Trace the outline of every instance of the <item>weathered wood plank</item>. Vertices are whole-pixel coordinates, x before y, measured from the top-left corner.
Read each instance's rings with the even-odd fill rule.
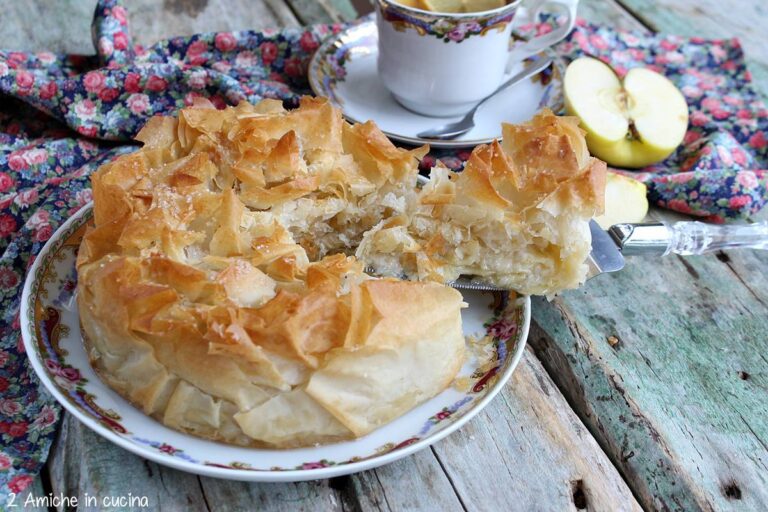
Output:
[[[632,258],[621,274],[601,276],[589,282],[582,290],[566,293],[551,304],[535,301],[534,318],[537,325],[530,339],[545,366],[617,465],[646,507],[667,509],[754,510],[768,508],[768,411],[764,406],[768,372],[768,360],[763,356],[768,326],[768,306],[758,290],[765,287],[765,277],[758,273],[737,277],[729,264],[715,257],[690,257],[685,259],[673,256],[659,259]],[[765,253],[731,257],[755,268],[768,262]],[[607,337],[615,336],[620,342],[612,347]]]
[[[0,0],[0,12],[2,12],[2,23],[0,23],[0,48],[29,51],[58,51],[81,54],[95,54],[90,35],[90,26],[96,0],[69,0],[55,3],[42,0],[19,2],[12,0]]]
[[[299,19],[305,23],[317,23],[337,21],[347,21],[361,15],[367,14],[373,11],[374,0],[313,0],[286,0],[291,4]],[[615,28],[632,30],[638,28],[638,20],[621,7],[613,0],[581,0],[578,9],[578,16],[593,22],[610,22]]]
[[[328,480],[306,482],[265,484],[231,481],[201,477],[200,485],[210,510],[223,512],[249,510],[289,512],[300,511],[344,511],[341,494],[331,486]]]
[[[766,360],[758,355],[764,351],[766,329],[764,264],[765,254],[754,252],[732,252],[728,256],[681,259],[673,257],[658,261],[631,259],[622,274],[597,278],[580,291],[568,293],[551,304],[536,301],[531,341],[542,361],[579,414],[625,476],[645,507],[679,509],[765,509],[767,419],[765,409],[758,401],[765,396]],[[616,12],[615,4],[601,2],[588,19],[640,29],[642,24]],[[661,8],[634,10],[651,28],[679,32]],[[690,25],[690,35],[725,36],[724,28],[713,34],[703,25]],[[614,349],[606,341],[614,334],[621,342]],[[596,7],[596,2],[586,0],[580,7]],[[656,211],[652,215],[670,218],[669,214]],[[745,2],[743,8],[749,10],[756,2]],[[656,20],[665,15],[666,25]],[[627,1],[630,6],[641,2]]]
[[[358,510],[389,510],[393,511],[404,510],[442,511],[447,512],[463,510],[461,502],[432,450],[426,449],[400,461],[369,471],[349,476],[349,494]]]
[[[657,31],[690,36],[698,36],[706,38],[727,38],[738,37],[742,44],[747,58],[749,68],[753,74],[756,86],[764,95],[768,94],[768,47],[766,49],[765,28],[768,24],[768,12],[765,2],[737,0],[700,0],[685,2],[673,0],[621,0],[622,4],[645,23]]]
[[[563,399],[528,355],[513,384],[478,418],[461,431],[435,447],[434,452],[426,451],[393,465],[351,477],[309,484],[262,485],[201,479],[148,463],[151,475],[143,461],[102,440],[79,425],[78,442],[67,451],[57,446],[50,465],[50,475],[57,489],[67,489],[75,494],[86,489],[118,495],[138,490],[156,498],[158,506],[205,510],[206,500],[212,509],[228,505],[233,510],[240,508],[289,509],[297,508],[344,509],[456,509],[457,503],[469,509],[494,509],[512,502],[522,508],[556,508],[558,503],[571,509],[575,506],[570,482],[581,479],[584,498],[592,509],[618,509],[617,502],[607,501],[612,492],[628,496],[617,477],[582,427],[564,407]],[[596,21],[616,20],[617,27],[632,28],[636,23],[612,2],[582,0],[581,15]],[[611,447],[612,437],[600,432],[601,423],[590,422],[589,411],[572,391],[569,395],[616,461],[622,452]],[[740,371],[749,374],[744,383],[765,390],[764,371],[747,360]],[[291,18],[279,0],[267,0],[276,21],[261,26],[284,24]],[[731,258],[736,272],[746,273],[765,264],[763,260]],[[196,17],[210,17],[203,30],[226,30],[238,28],[232,20],[215,27],[217,14],[206,15],[205,6]],[[148,32],[138,36],[140,42],[184,32],[170,20],[167,33]],[[324,19],[307,15],[293,5],[304,23],[348,18],[338,10]],[[584,311],[578,310],[573,316],[577,331],[581,328]],[[629,479],[637,489],[649,489],[649,481]],[[689,485],[687,476],[682,472],[677,476],[683,484],[696,489],[696,481]],[[556,370],[557,357],[547,356],[548,367]],[[77,34],[91,49],[86,30]],[[558,312],[557,306],[541,305],[543,311]],[[583,383],[575,377],[571,377],[577,393]],[[695,508],[702,502],[695,496],[687,502]],[[555,373],[560,386],[572,382]],[[606,472],[608,485],[593,474]],[[706,425],[695,432],[717,432]],[[576,439],[574,448],[561,440]],[[133,20],[134,30],[141,31],[140,22]],[[89,483],[79,485],[80,472]],[[634,294],[641,304],[648,304],[648,300]],[[626,500],[628,510],[637,506],[630,500]],[[553,451],[552,444],[562,447],[562,453]],[[542,477],[542,467],[554,469]],[[677,464],[679,470],[693,470],[682,464]],[[741,505],[755,504],[742,497]],[[729,486],[727,491],[734,495],[737,487]],[[662,270],[668,281],[673,272]],[[563,369],[574,373],[569,362]],[[629,475],[625,460],[620,466]],[[550,396],[542,395],[544,387],[550,391]],[[754,293],[764,298],[764,292],[759,289]],[[651,442],[651,454],[658,444]],[[499,501],[490,499],[492,491]]]
[[[268,1],[255,2],[248,0],[167,0],[162,3],[162,7],[156,2],[145,0],[126,0],[124,4],[129,14],[132,31],[137,42],[147,45],[164,38],[189,35],[201,32],[237,30],[258,30],[280,26],[294,26],[298,24],[295,18],[281,1]]]
[[[509,383],[498,397],[475,420],[433,448],[468,510],[501,510],[507,507],[517,510],[641,510],[626,484],[565,400],[531,351],[527,349],[524,357]]]
[[[245,0],[226,0],[215,2],[204,0],[169,0],[160,5],[152,0],[126,0],[124,4],[128,10],[132,29],[136,41],[147,46],[160,39],[177,35],[189,35],[197,31],[255,29],[277,26],[292,26],[297,24],[296,12],[301,23],[319,23],[352,19],[371,10],[371,0],[290,0],[291,7],[283,0],[266,0],[262,3]],[[0,47],[34,51],[49,50],[88,54],[94,53],[90,35],[90,23],[96,0],[66,1],[56,3],[53,7],[47,0],[38,0],[22,3],[9,0],[0,0],[4,23],[0,24]],[[609,21],[619,28],[636,28],[638,22],[612,1],[598,0],[581,0],[578,15],[592,21]]]
[[[301,21],[297,17],[285,0],[263,0],[269,7],[272,11],[277,22],[275,26],[282,27],[288,27],[302,25]]]
[[[95,498],[95,506],[81,505],[77,510],[90,511],[124,509],[120,507],[106,506],[115,498],[146,497],[150,509],[202,511],[208,511],[197,477],[193,475],[161,466],[130,453],[102,438],[67,414],[64,419],[47,465],[47,469],[53,493],[76,498],[82,504],[89,503],[87,497]]]
[[[343,21],[349,21],[359,16],[358,9],[354,6],[350,0],[284,0],[290,4],[298,19],[304,24],[325,23],[333,23]],[[361,4],[367,0],[362,0]]]
[[[586,501],[592,509],[637,510],[638,506],[625,484],[532,355],[528,353],[510,385],[488,409],[462,430],[434,447],[382,468],[328,481],[276,484],[247,483],[197,477],[152,463],[118,448],[67,416],[52,454],[48,469],[54,492],[77,497],[82,502],[88,496],[96,497],[101,510],[104,497],[129,496],[146,497],[152,509],[185,510],[305,510],[492,510],[500,503],[519,503],[526,508],[545,505],[550,509],[568,508]],[[487,482],[493,481],[494,492],[489,494]],[[81,510],[97,510],[86,506]]]
[[[592,23],[605,24],[614,28],[622,30],[643,30],[646,28],[640,22],[617,3],[616,0],[580,0],[577,12],[578,16]]]
[[[134,42],[147,46],[167,37],[190,35],[200,32],[253,29],[258,30],[279,26],[297,26],[298,22],[291,10],[282,0],[265,0],[256,2],[248,0],[167,0],[161,3],[154,0],[125,0],[124,5],[128,11]],[[0,48],[34,51],[46,50],[85,54],[95,53],[91,37],[90,26],[96,0],[86,0],[54,2],[43,0],[20,2],[9,0],[0,0],[0,10],[3,14],[0,26]]]

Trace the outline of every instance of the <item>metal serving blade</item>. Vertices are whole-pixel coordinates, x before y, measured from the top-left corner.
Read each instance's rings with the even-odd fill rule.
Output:
[[[590,229],[592,242],[591,245],[592,249],[588,258],[589,270],[587,277],[589,279],[599,274],[618,271],[624,268],[625,262],[624,258],[611,236],[605,231],[592,219],[590,222]]]
[[[590,226],[592,248],[587,261],[589,267],[587,279],[603,273],[613,272],[621,270],[625,264],[624,258],[611,236],[601,228],[595,221],[591,219]],[[465,290],[494,291],[504,291],[503,289],[484,283],[479,279],[461,275],[458,279],[448,284],[456,289]],[[367,267],[366,271],[370,273],[371,269]]]

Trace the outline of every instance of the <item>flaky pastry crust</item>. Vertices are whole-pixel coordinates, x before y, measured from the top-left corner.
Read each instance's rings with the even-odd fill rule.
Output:
[[[199,436],[245,446],[296,447],[360,437],[397,417],[446,388],[462,365],[464,346],[460,310],[464,306],[460,293],[440,284],[372,278],[364,273],[362,264],[344,253],[353,251],[365,231],[393,213],[404,213],[410,196],[414,196],[417,159],[425,150],[397,150],[373,124],[348,125],[326,101],[304,98],[300,108],[287,113],[279,102],[269,100],[218,110],[205,103],[181,110],[178,119],[156,117],[137,135],[144,148],[101,167],[93,177],[94,226],[84,237],[78,255],[78,302],[85,344],[93,366],[111,387],[164,425]]]
[[[463,172],[455,173],[441,166],[433,168],[429,181],[421,190],[406,214],[385,219],[366,234],[355,255],[380,274],[401,276],[412,279],[450,282],[462,275],[474,276],[483,282],[524,293],[550,296],[583,283],[587,272],[585,261],[592,247],[588,221],[603,210],[606,166],[604,162],[590,157],[583,134],[574,118],[554,116],[548,109],[522,125],[503,124],[503,141],[477,147],[470,156]]]
[[[199,436],[245,446],[298,447],[353,438],[367,434],[447,388],[461,366],[465,354],[460,311],[465,305],[459,292],[443,284],[465,273],[525,293],[549,294],[578,285],[584,279],[590,243],[588,220],[603,207],[605,164],[590,157],[575,121],[545,112],[523,126],[504,125],[504,142],[476,147],[462,174],[437,166],[423,189],[416,186],[417,164],[428,148],[406,150],[395,147],[373,123],[349,125],[326,100],[303,98],[299,109],[288,111],[272,99],[218,110],[205,101],[181,110],[178,118],[154,117],[137,136],[144,147],[101,167],[93,176],[94,226],[84,237],[78,255],[78,301],[85,344],[94,367],[112,388],[167,426]],[[367,267],[392,278],[375,278],[363,271]]]

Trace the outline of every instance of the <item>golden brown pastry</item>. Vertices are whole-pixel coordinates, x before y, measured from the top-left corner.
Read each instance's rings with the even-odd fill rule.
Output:
[[[78,256],[78,302],[85,343],[93,366],[110,386],[148,414],[174,429],[239,445],[282,447],[304,446],[362,436],[446,389],[462,365],[464,348],[460,311],[464,304],[459,292],[440,284],[372,278],[364,273],[362,263],[340,252],[353,252],[364,232],[389,216],[403,213],[414,195],[417,159],[425,150],[407,151],[395,148],[373,124],[349,126],[326,101],[304,99],[299,109],[287,113],[275,100],[218,110],[205,103],[181,111],[179,119],[154,117],[137,137],[145,147],[103,166],[93,177],[95,227],[85,235]]]
[[[443,167],[433,168],[430,179],[404,213],[385,219],[366,233],[355,254],[379,274],[450,283],[461,275],[477,276],[481,281],[526,294],[552,295],[564,289],[574,288],[584,281],[588,269],[585,262],[592,246],[588,221],[603,210],[606,164],[590,156],[576,118],[554,116],[550,111],[544,111],[523,125],[503,125],[503,142],[476,147],[462,173],[454,173]]]
[[[154,117],[137,136],[144,148],[105,165],[93,176],[94,226],[84,237],[78,256],[78,301],[85,343],[93,366],[112,388],[162,423],[184,432],[240,445],[280,447],[303,446],[359,437],[394,419],[447,388],[464,360],[460,293],[442,284],[466,273],[526,293],[551,294],[583,281],[590,242],[587,220],[602,207],[605,165],[588,156],[583,135],[573,120],[544,113],[526,125],[504,127],[504,143],[477,147],[461,175],[438,166],[423,189],[417,189],[417,163],[428,148],[409,151],[395,147],[373,123],[350,125],[324,100],[304,98],[299,109],[287,111],[274,100],[217,110],[206,100],[180,111],[179,118]],[[397,278],[374,278],[364,272],[364,266]]]

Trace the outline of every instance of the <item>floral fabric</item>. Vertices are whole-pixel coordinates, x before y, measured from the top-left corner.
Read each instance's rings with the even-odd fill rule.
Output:
[[[675,36],[621,32],[582,24],[572,34],[568,42],[561,45],[560,50],[569,55],[592,54],[610,63],[622,74],[632,67],[643,66],[664,74],[680,88],[689,106],[689,129],[680,148],[665,161],[632,175],[649,185],[650,200],[660,206],[716,222],[749,217],[765,205],[768,194],[768,109],[753,88],[740,44],[737,39],[708,40]]]
[[[136,149],[130,140],[151,115],[172,113],[203,95],[218,106],[267,97],[281,99],[290,107],[308,90],[305,73],[308,60],[323,38],[343,28],[337,24],[294,29],[210,33],[166,40],[144,49],[132,43],[126,12],[117,0],[99,0],[92,27],[97,55],[90,57],[57,54],[0,51],[0,305],[0,503],[5,503],[8,491],[18,493],[29,485],[45,460],[61,412],[51,396],[39,384],[25,356],[19,332],[19,302],[25,272],[44,243],[67,218],[90,200],[89,175],[103,162]],[[658,205],[718,221],[743,217],[758,210],[766,202],[766,168],[768,160],[768,113],[752,88],[737,40],[710,41],[620,32],[581,23],[559,50],[567,59],[586,53],[609,59],[620,72],[640,64],[661,70],[681,87],[691,107],[691,126],[682,148],[662,164],[633,175],[649,184],[651,199]],[[471,152],[467,150],[431,153],[421,164],[427,170],[439,157],[449,167],[460,168]],[[526,29],[541,32],[551,29],[545,24]]]

